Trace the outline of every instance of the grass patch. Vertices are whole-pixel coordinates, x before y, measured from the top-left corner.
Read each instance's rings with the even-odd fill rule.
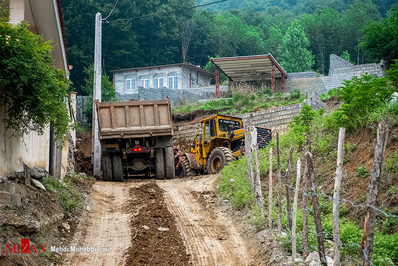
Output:
[[[272,93],[269,88],[257,88],[247,84],[240,84],[234,89],[230,98],[224,99],[215,99],[202,103],[197,102],[195,103],[187,103],[178,105],[172,109],[172,113],[181,113],[181,114],[193,112],[199,110],[216,110],[225,109],[226,111],[219,113],[226,115],[237,115],[256,111],[260,109],[268,109],[268,108],[281,106],[304,102],[306,96],[300,93],[299,89],[286,94],[276,93]]]
[[[47,190],[54,192],[57,196],[59,201],[66,211],[68,213],[74,210],[81,209],[84,198],[83,195],[74,184],[86,180],[93,178],[84,175],[73,174],[69,176],[65,176],[64,180],[60,181],[53,177],[49,176],[41,181]]]

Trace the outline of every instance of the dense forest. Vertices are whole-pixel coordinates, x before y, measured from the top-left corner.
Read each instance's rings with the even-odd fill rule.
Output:
[[[387,17],[391,8],[398,4],[398,0],[284,0],[280,1],[270,0],[230,0],[209,6],[155,16],[142,16],[191,7],[211,2],[214,0],[150,0],[146,1],[120,0],[111,16],[103,24],[103,66],[106,72],[115,69],[187,62],[204,67],[211,57],[222,57],[271,53],[290,72],[302,70],[289,65],[288,59],[300,60],[289,55],[289,48],[296,48],[295,55],[303,55],[305,70],[313,70],[323,74],[329,74],[329,54],[337,54],[357,64],[378,61],[380,56],[368,53],[360,44],[364,39],[364,28],[374,21],[380,21]],[[81,93],[87,75],[84,70],[93,63],[95,14],[100,11],[105,18],[115,5],[115,1],[105,0],[94,1],[72,0],[62,0],[66,32],[67,51],[69,62],[73,66],[71,77],[75,90]],[[300,41],[300,45],[291,45],[297,43],[297,37]]]

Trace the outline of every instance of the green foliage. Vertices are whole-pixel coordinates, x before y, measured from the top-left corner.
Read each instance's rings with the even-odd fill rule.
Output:
[[[228,199],[234,206],[238,208],[242,208],[249,205],[253,203],[253,198],[251,192],[251,183],[247,177],[247,161],[245,157],[241,159],[231,163],[227,166],[222,169],[221,173],[222,177],[219,186],[219,191],[222,197]]]
[[[330,90],[329,90],[327,94],[321,94],[320,96],[321,100],[325,100],[332,97],[337,96],[341,95],[340,94],[340,92],[339,88],[334,88]]]
[[[394,264],[398,264],[398,232],[394,234],[390,235],[383,235],[377,232],[376,233],[374,237],[374,251],[372,259],[374,264],[377,266],[381,266],[388,265],[388,260],[387,258],[391,259]]]
[[[384,59],[390,62],[398,58],[398,7],[393,7],[388,13],[388,17],[379,22],[375,21],[370,24],[363,29],[364,35],[364,41],[360,44],[361,48],[365,50],[373,59],[378,60]]]
[[[57,139],[64,139],[70,128],[70,119],[66,105],[68,98],[68,87],[69,83],[64,72],[55,68],[53,64],[53,60],[51,56],[52,47],[49,41],[44,41],[42,36],[36,35],[29,31],[29,25],[25,22],[15,25],[5,22],[0,22],[0,106],[6,106],[6,117],[4,121],[7,125],[7,129],[13,130],[16,135],[24,135],[32,130],[42,134],[49,125],[51,130],[55,135]]]
[[[297,21],[293,21],[291,24],[282,40],[282,44],[278,50],[280,63],[287,73],[298,72],[311,71],[314,64],[314,56],[308,49],[310,42],[306,36],[303,28]]]
[[[392,86],[395,87],[395,91],[398,91],[398,60],[396,59],[395,59],[393,64],[390,65],[390,69],[386,71],[387,77],[391,83]]]
[[[351,61],[350,56],[350,55],[346,49],[340,57],[345,60],[351,63],[351,64],[355,65],[355,62]]]
[[[62,182],[51,176],[44,178],[42,182],[46,189],[56,193],[61,204],[65,209],[67,213],[81,208],[83,200],[84,200],[83,195],[73,184],[73,179],[80,179],[82,180],[91,178],[84,175],[77,175],[75,174],[71,176],[66,176]]]
[[[214,74],[215,75],[216,70],[216,66],[211,62],[211,58],[212,57],[208,56],[208,61],[204,67],[204,71],[205,70],[209,72]],[[219,75],[219,79],[220,85],[227,83],[227,77],[224,73],[220,71]],[[212,79],[212,83],[215,84],[215,79]],[[215,58],[219,58],[219,56],[217,54]]]
[[[388,196],[392,196],[398,193],[398,187],[391,185],[387,190],[387,192],[386,190]]]
[[[374,109],[387,103],[391,100],[394,89],[388,85],[388,80],[385,78],[378,78],[374,75],[366,74],[359,77],[354,77],[350,80],[346,80],[343,86],[339,88],[339,98],[345,103],[337,111],[333,113],[332,118],[329,122],[329,126],[334,127],[345,127],[348,132],[356,130],[366,125],[368,116]]]
[[[251,215],[248,222],[255,226],[258,230],[261,230],[265,228],[265,223],[266,221],[264,216],[262,215],[261,214],[261,210],[258,206],[254,204],[252,207]]]
[[[94,65],[90,65],[90,66],[84,69],[84,71],[88,76],[82,89],[88,96],[90,96],[88,103],[86,107],[83,111],[85,115],[86,115],[88,119],[87,121],[91,121],[93,109],[93,104],[92,99],[93,95],[94,75]],[[108,77],[104,71],[101,76],[101,102],[106,102],[117,101],[116,96],[116,92],[112,82],[109,79],[109,75]]]
[[[357,176],[364,178],[368,177],[369,175],[369,173],[364,165],[360,165],[359,167],[358,165],[357,172]]]
[[[394,154],[391,156],[385,159],[383,163],[383,170],[387,172],[392,172],[397,173],[398,171],[398,150],[396,150]]]
[[[260,90],[254,90],[254,87],[247,85],[242,85],[242,87],[235,88],[232,94],[232,97],[227,99],[216,99],[199,104],[189,104],[177,106],[171,111],[174,113],[183,113],[192,112],[198,110],[216,110],[225,109],[227,110],[221,114],[229,114],[233,115],[246,113],[255,111],[255,110],[281,106],[303,102],[306,96],[296,91],[293,93],[293,97],[276,93],[272,94],[268,88]],[[253,89],[253,91],[249,92],[245,91],[244,88]]]

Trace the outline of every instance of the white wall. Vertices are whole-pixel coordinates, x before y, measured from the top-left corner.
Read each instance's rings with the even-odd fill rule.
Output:
[[[49,130],[47,127],[42,136],[34,132],[29,132],[24,138],[13,136],[11,129],[5,132],[6,124],[2,121],[5,117],[4,106],[0,108],[0,176],[4,176],[9,173],[24,170],[22,161],[30,167],[37,166],[48,170],[49,162]]]

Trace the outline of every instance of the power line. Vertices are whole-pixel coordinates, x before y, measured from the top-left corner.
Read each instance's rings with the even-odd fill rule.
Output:
[[[185,8],[174,10],[158,13],[145,15],[141,16],[134,17],[130,18],[118,19],[112,20],[114,21],[127,20],[131,20],[144,18],[156,16],[160,16],[168,14],[173,13],[184,11],[206,6],[228,1],[229,0],[220,0],[218,1],[209,3]]]
[[[110,17],[117,5],[119,1],[120,0],[117,0],[114,6],[111,11],[106,18],[105,18],[101,20],[106,20]]]

